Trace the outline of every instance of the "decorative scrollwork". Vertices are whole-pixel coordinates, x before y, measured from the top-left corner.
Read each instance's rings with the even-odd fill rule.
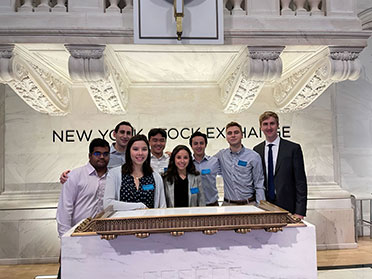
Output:
[[[208,235],[213,235],[217,233],[219,231],[217,230],[205,230],[204,229],[203,234]]]
[[[175,237],[181,236],[184,235],[184,232],[180,231],[173,231],[175,232],[170,232],[170,236],[171,235]]]
[[[142,238],[140,239],[146,238],[150,236],[150,233],[137,233],[134,235],[138,238]]]
[[[238,64],[232,73],[225,82],[221,95],[221,99],[223,104],[225,113],[239,113],[246,110],[251,106],[262,89],[266,81],[271,81],[277,79],[282,74],[282,62],[280,57],[283,47],[249,47],[248,51],[245,56],[243,61]]]
[[[251,231],[251,229],[245,228],[241,228],[239,229],[235,229],[235,232],[241,234],[245,234]]]

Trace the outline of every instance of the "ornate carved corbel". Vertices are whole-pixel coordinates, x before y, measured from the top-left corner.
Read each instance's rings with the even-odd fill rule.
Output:
[[[35,59],[31,59],[26,55],[25,51],[17,50],[14,45],[0,45],[0,80],[7,84],[32,108],[39,112],[57,116],[67,114],[69,106],[69,85],[61,77],[47,69]]]
[[[99,45],[65,45],[65,46],[71,55],[69,59],[69,72],[72,79],[76,81],[83,81],[89,92],[94,102],[99,110],[105,113],[112,114],[121,114],[126,113],[126,107],[128,100],[128,88],[119,71],[119,67],[115,63],[115,59],[108,53],[104,53],[105,49],[105,46]]]
[[[13,45],[8,44],[6,45],[0,45],[0,81],[4,82],[5,83],[11,80],[13,75],[12,70],[13,51],[15,46]]]
[[[358,60],[358,56],[363,48],[337,47],[330,47],[328,55],[319,56],[318,60],[296,71],[277,84],[274,93],[274,99],[278,107],[280,112],[290,112],[304,109],[314,101],[333,83],[348,80],[355,80],[359,78],[362,68],[360,61]]]
[[[336,82],[347,80],[357,80],[360,76],[362,70],[362,66],[358,58],[359,54],[363,49],[363,47],[329,47],[330,54],[328,61],[328,71],[326,75],[327,78],[332,80]]]
[[[274,80],[280,77],[282,72],[282,62],[280,58],[280,55],[284,47],[249,47],[245,56],[239,63],[234,70],[226,80],[222,89],[221,97],[225,113],[238,113],[246,110],[251,106],[266,82]]]

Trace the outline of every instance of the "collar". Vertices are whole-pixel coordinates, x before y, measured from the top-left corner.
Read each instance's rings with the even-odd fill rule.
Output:
[[[268,144],[273,144],[275,146],[279,146],[280,142],[280,137],[278,136],[273,142],[269,142],[265,140],[265,146],[266,148]]]
[[[125,152],[120,152],[115,149],[114,144],[116,143],[112,143],[110,147],[110,154],[116,154],[114,153],[121,154],[125,154]]]
[[[163,155],[159,158],[158,158],[150,152],[151,159],[162,160],[170,158],[168,157],[170,156],[165,153],[163,153]]]
[[[209,161],[211,157],[211,156],[205,154],[201,161],[200,162],[204,161],[205,160]],[[194,154],[191,156],[193,157],[193,161],[194,161],[198,162],[197,161],[195,158]]]
[[[90,163],[89,161],[86,166],[86,168],[88,172],[89,175],[95,174],[94,175],[98,176],[98,175],[95,169]],[[107,174],[107,170],[106,173],[101,177],[105,177]]]
[[[243,144],[242,143],[242,148],[237,152],[232,152],[230,147],[229,150],[231,154],[235,154],[239,155],[240,153],[244,152],[245,148]]]

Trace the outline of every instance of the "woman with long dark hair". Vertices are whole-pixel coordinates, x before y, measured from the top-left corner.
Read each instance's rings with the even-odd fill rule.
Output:
[[[201,185],[201,178],[192,161],[191,152],[187,146],[183,145],[178,145],[173,150],[169,162],[168,168],[163,178],[165,191],[166,195],[167,207],[182,207],[205,206],[205,202],[203,189]]]
[[[156,172],[153,171],[150,165],[150,150],[147,138],[143,135],[136,135],[129,140],[126,151],[126,163],[120,167],[117,167],[110,170],[107,177],[104,199],[104,208],[112,204],[114,210],[130,210],[146,208],[161,208],[166,207],[163,182],[160,175]]]

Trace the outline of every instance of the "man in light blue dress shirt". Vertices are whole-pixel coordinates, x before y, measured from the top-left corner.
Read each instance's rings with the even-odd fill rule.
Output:
[[[264,178],[261,158],[258,153],[250,149],[244,147],[241,142],[243,137],[241,125],[236,122],[231,122],[226,125],[226,139],[230,146],[230,147],[219,151],[216,155],[219,161],[224,183],[224,201],[223,205],[243,205],[256,202],[258,203],[262,200],[265,200]]]
[[[217,158],[209,156],[205,154],[205,150],[207,145],[207,136],[201,132],[197,131],[192,134],[189,141],[191,147],[193,151],[193,162],[197,170],[200,172],[202,185],[204,192],[206,204],[208,206],[218,206],[218,193],[216,185],[216,177],[220,172],[219,163]]]
[[[127,145],[130,139],[132,138],[133,134],[133,129],[132,125],[128,122],[127,121],[123,121],[116,125],[116,126],[114,130],[113,135],[115,138],[115,142],[111,144],[110,151],[110,160],[108,166],[109,169],[119,166],[123,165],[125,162],[125,153]]]

